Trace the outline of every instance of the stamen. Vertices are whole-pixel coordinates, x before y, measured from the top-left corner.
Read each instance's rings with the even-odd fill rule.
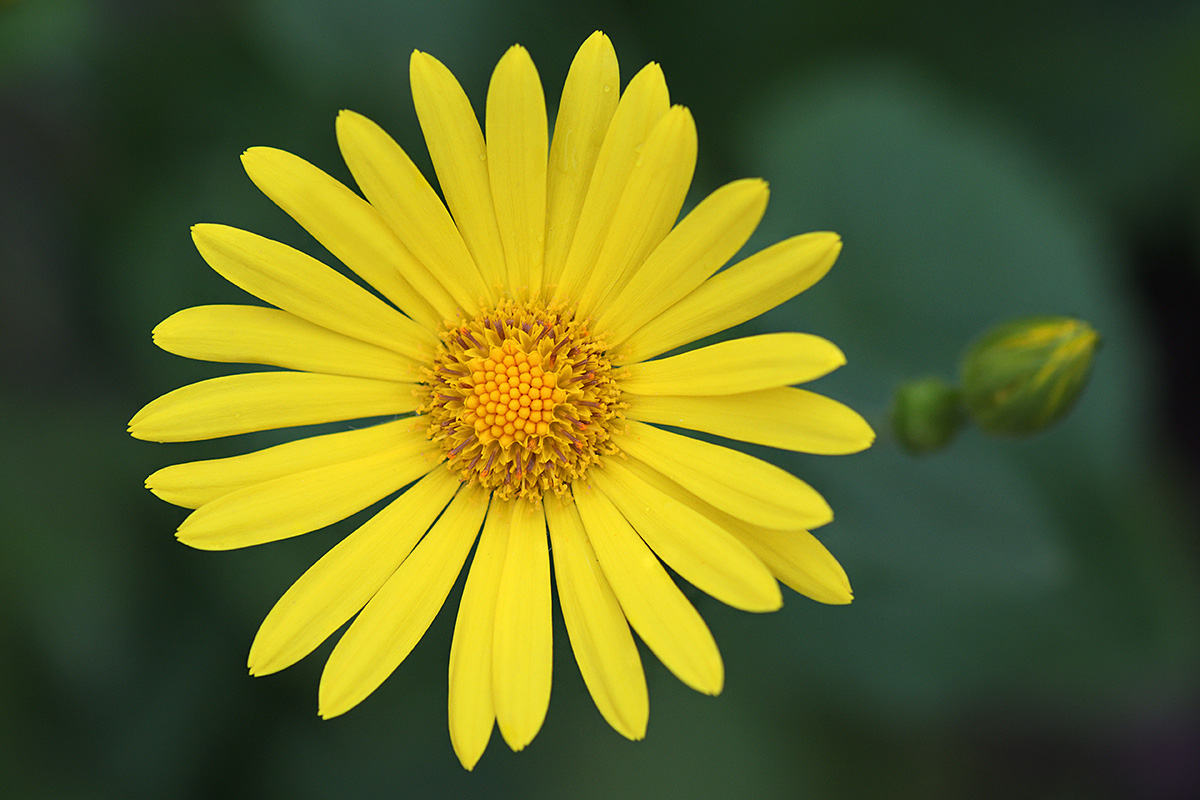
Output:
[[[610,429],[619,412],[619,394],[601,342],[593,338],[568,308],[561,305],[503,300],[497,307],[445,331],[424,394],[421,411],[430,414],[429,437],[443,444],[448,464],[463,481],[480,484],[502,498],[523,497],[538,499],[547,491],[565,493],[571,481],[585,473],[603,455],[614,451]],[[571,445],[564,454],[558,442]]]

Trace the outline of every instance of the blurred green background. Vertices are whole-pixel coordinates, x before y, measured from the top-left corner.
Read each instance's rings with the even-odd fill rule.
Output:
[[[1200,298],[1200,3],[1169,0],[960,4],[927,1],[667,2],[219,0],[10,0],[0,3],[0,790],[8,797],[878,797],[1189,798],[1200,792],[1200,597],[1197,512],[1200,465],[1194,313]],[[752,248],[807,229],[840,231],[845,253],[827,280],[737,333],[792,329],[824,334],[845,349],[850,365],[816,386],[866,413],[883,434],[869,453],[834,459],[755,450],[813,482],[839,514],[820,534],[850,573],[857,599],[850,607],[823,607],[788,592],[781,613],[749,616],[693,594],[726,656],[727,689],[715,700],[692,693],[647,656],[652,712],[647,740],[631,744],[610,730],[590,703],[556,619],[555,685],[546,727],[525,753],[511,754],[496,735],[473,775],[458,767],[445,730],[445,672],[456,594],[410,659],[360,709],[329,723],[316,718],[316,685],[327,647],[281,675],[251,680],[243,663],[258,622],[295,577],[349,529],[346,525],[267,547],[222,554],[189,551],[171,536],[184,514],[141,489],[144,476],[167,463],[241,452],[245,441],[156,446],[126,437],[127,418],[157,394],[226,369],[177,359],[152,347],[150,328],[182,306],[244,299],[203,265],[187,234],[192,222],[226,222],[322,252],[243,175],[237,156],[250,145],[281,146],[348,180],[334,143],[334,114],[349,107],[378,120],[427,167],[407,84],[408,53],[419,47],[445,61],[481,109],[492,65],[514,41],[531,49],[554,108],[573,50],[597,27],[613,37],[626,79],[651,58],[663,64],[674,100],[694,110],[702,144],[692,200],[735,177],[765,176],[773,199]],[[1033,440],[995,441],[970,432],[945,452],[922,460],[904,456],[882,426],[893,386],[924,374],[953,375],[957,357],[977,331],[1013,316],[1046,313],[1084,317],[1105,336],[1091,384],[1066,422]]]

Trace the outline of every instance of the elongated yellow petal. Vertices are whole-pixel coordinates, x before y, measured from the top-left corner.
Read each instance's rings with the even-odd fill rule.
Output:
[[[828,272],[841,250],[841,239],[834,233],[810,233],[794,237],[767,248],[710,278],[681,300],[650,321],[627,339],[613,362],[623,364],[641,361],[751,319],[784,302],[810,287]]]
[[[777,582],[759,559],[735,538],[706,518],[654,488],[618,458],[604,459],[603,469],[595,469],[588,473],[595,488],[604,493],[657,555],[683,578],[719,600],[742,610],[759,612],[776,610],[782,605],[782,598]]]
[[[242,154],[242,162],[251,180],[274,202],[307,230],[338,259],[406,313],[427,328],[435,331],[444,319],[453,319],[454,303],[446,292],[423,296],[406,277],[426,271],[406,249],[374,208],[347,187],[318,168],[291,153],[268,147],[254,147]],[[429,289],[429,281],[425,278],[423,288]]]
[[[399,566],[454,495],[460,484],[452,473],[442,468],[434,468],[398,498],[335,546],[303,574],[276,603],[260,627],[249,653],[248,666],[251,674],[257,676],[271,674],[292,665],[307,655],[362,608]]]
[[[481,757],[489,741],[495,720],[492,657],[497,597],[507,551],[514,504],[501,502],[492,506],[488,513],[462,595],[450,651],[448,709],[450,739],[456,754],[465,768],[471,770]]]
[[[850,454],[866,449],[874,440],[874,433],[869,424],[854,410],[832,399],[802,389],[778,388],[744,394],[704,397],[662,396],[641,396],[626,412],[627,417],[644,422],[681,427],[777,448],[824,455]]]
[[[652,62],[642,69],[630,82],[621,98],[597,157],[596,163],[580,213],[577,227],[561,273],[555,297],[576,302],[608,236],[614,215],[639,155],[639,150],[658,121],[669,110],[669,96],[662,71],[658,64]]]
[[[427,473],[443,460],[444,454],[430,443],[410,440],[383,451],[352,460],[295,473],[244,488],[218,498],[198,508],[180,526],[176,535],[182,543],[204,550],[229,550],[292,537],[322,528],[356,513]]]
[[[846,362],[841,350],[828,340],[808,334],[786,332],[761,335],[726,341],[663,359],[638,363],[621,368],[615,374],[623,391],[639,395],[714,395],[737,394],[806,382],[827,374]]]
[[[305,320],[345,335],[395,351],[420,362],[432,358],[437,341],[435,333],[399,313],[348,279],[315,259],[288,246],[245,231],[222,225],[203,224],[192,227],[193,240],[205,261],[223,277],[248,292]]]
[[[575,56],[565,82],[554,128],[549,157],[547,199],[547,233],[544,282],[549,287],[557,284],[574,237],[580,214],[600,149],[618,103],[620,82],[617,58],[609,38],[597,31],[586,40]]]
[[[159,442],[200,440],[286,427],[405,413],[416,410],[415,385],[361,378],[294,372],[263,372],[218,377],[179,388],[150,402],[132,418],[128,429],[135,438]]]
[[[655,555],[603,493],[592,490],[584,481],[574,481],[572,490],[583,523],[600,565],[631,625],[660,660],[685,684],[705,694],[719,694],[723,685],[724,674],[721,656],[706,624],[673,582]]]
[[[423,373],[417,363],[393,351],[336,333],[278,309],[253,306],[227,305],[210,305],[182,310],[163,321],[153,331],[154,342],[162,349],[184,357],[208,361],[263,364],[298,370],[413,383],[423,379]]]
[[[606,300],[623,287],[668,233],[678,217],[695,169],[697,149],[697,137],[695,123],[690,111],[682,106],[675,106],[659,119],[640,151],[611,222],[608,234],[579,296],[582,312],[586,314],[605,306]]]
[[[345,161],[364,195],[391,225],[405,245],[469,315],[473,315],[483,298],[496,299],[496,289],[486,284],[450,214],[428,182],[401,147],[376,124],[363,116],[343,110],[337,120],[338,143]]]
[[[610,350],[616,348],[632,333],[693,290],[737,253],[757,226],[765,210],[768,196],[767,183],[757,179],[745,179],[725,185],[708,196],[679,223],[654,250],[615,296],[600,307],[596,330],[608,333]]]
[[[580,672],[600,712],[613,728],[630,740],[644,739],[649,713],[647,687],[638,651],[619,603],[597,561],[575,506],[556,496],[548,496],[545,501],[545,510],[551,542],[556,583],[564,620]]]
[[[465,487],[457,495],[431,529],[367,604],[334,648],[322,674],[319,691],[319,715],[327,719],[345,713],[371,694],[402,662],[424,634],[444,602],[461,570],[486,514],[489,495],[476,487]]]
[[[735,536],[760,558],[777,578],[792,589],[816,601],[829,604],[847,604],[853,600],[850,584],[844,570],[823,545],[806,530],[776,530],[754,525],[725,513],[686,489],[634,462],[631,466],[640,475],[657,488],[674,499],[689,506]]]
[[[787,530],[820,526],[832,521],[832,511],[824,499],[809,485],[782,469],[745,453],[630,421],[627,434],[618,438],[616,443],[623,451],[719,508],[734,516],[765,527]]]
[[[496,599],[493,659],[493,689],[497,723],[503,737],[512,750],[520,751],[533,739],[542,725],[549,703],[552,674],[552,641],[549,560],[545,519],[541,505],[525,501],[508,501],[514,504],[505,560]]]
[[[146,485],[155,495],[168,502],[188,508],[197,508],[222,496],[254,484],[261,483],[290,474],[359,458],[392,447],[401,442],[416,441],[425,436],[428,426],[428,417],[420,416],[363,428],[301,439],[238,456],[172,465],[155,472],[146,479]]]
[[[853,598],[849,581],[843,568],[816,537],[806,530],[781,531],[743,524],[729,529],[763,560],[780,581],[798,593],[825,604],[849,604]]]
[[[485,140],[471,103],[450,70],[435,58],[415,50],[410,60],[410,79],[416,111],[443,195],[466,244],[479,269],[487,286],[501,285],[505,278],[504,254],[491,194]]]
[[[488,91],[486,117],[488,166],[492,193],[507,265],[507,288],[513,293],[527,286],[533,296],[541,290],[545,246],[548,136],[545,98],[537,71],[527,51],[517,44],[507,51],[495,68]]]

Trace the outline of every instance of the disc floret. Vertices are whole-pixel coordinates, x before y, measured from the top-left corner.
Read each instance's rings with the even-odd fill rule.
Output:
[[[602,454],[614,451],[610,431],[619,411],[618,394],[602,344],[566,306],[505,300],[492,310],[483,311],[472,320],[446,328],[427,381],[428,393],[421,410],[430,414],[429,436],[443,446],[450,466],[463,481],[479,483],[501,498],[522,497],[538,499],[547,491],[564,492],[570,481],[584,473]]]

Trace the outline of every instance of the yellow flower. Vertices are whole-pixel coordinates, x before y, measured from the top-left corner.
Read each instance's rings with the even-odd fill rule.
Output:
[[[340,151],[366,200],[297,156],[265,147],[248,150],[242,159],[252,181],[352,272],[360,283],[281,243],[223,225],[196,225],[192,235],[202,256],[219,274],[272,306],[203,306],[178,312],[154,329],[158,346],[185,357],[285,368],[221,377],[180,388],[149,403],[129,424],[135,438],[186,441],[379,416],[391,421],[304,438],[248,454],[166,467],[146,480],[156,496],[193,510],[176,535],[193,548],[223,550],[283,539],[325,527],[395,494],[390,503],[326,554],[288,590],[265,619],[249,653],[251,674],[270,674],[297,662],[353,617],[327,661],[318,690],[321,717],[341,715],[363,700],[395,670],[426,631],[475,547],[458,612],[449,665],[449,731],[454,751],[469,770],[483,753],[495,722],[514,751],[530,743],[546,715],[551,687],[551,557],[563,616],[580,671],[603,717],[626,738],[643,738],[648,718],[647,687],[630,627],[682,682],[710,695],[723,688],[723,664],[712,635],[663,565],[712,596],[739,609],[769,612],[783,603],[777,580],[820,602],[847,603],[852,595],[843,569],[809,531],[833,518],[824,498],[797,477],[744,453],[655,427],[667,425],[804,453],[839,454],[863,450],[875,436],[862,417],[842,404],[791,385],[818,378],[845,363],[837,346],[810,334],[778,333],[732,340],[665,358],[653,357],[750,319],[808,288],[825,274],[841,249],[837,235],[815,232],[778,243],[718,273],[747,240],[764,212],[768,190],[761,180],[738,180],[713,192],[676,225],[695,167],[697,135],[688,109],[670,105],[662,70],[650,63],[620,93],[617,60],[608,38],[597,32],[582,45],[569,70],[550,142],[543,91],[528,52],[513,46],[496,66],[486,100],[486,138],[463,91],[445,66],[420,51],[411,58],[412,95],[446,204],[399,146],[370,120],[346,111],[336,120]]]

